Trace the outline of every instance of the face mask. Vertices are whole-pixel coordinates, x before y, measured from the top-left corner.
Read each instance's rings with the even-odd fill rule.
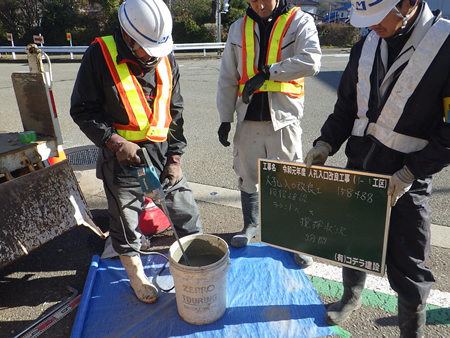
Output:
[[[127,46],[130,50],[133,55],[137,60],[142,69],[150,69],[156,67],[159,62],[160,62],[161,58],[157,57],[152,57],[149,59],[144,61],[144,60],[136,55],[136,51],[141,47],[135,40],[130,37],[131,43],[128,40],[124,35],[124,40]]]
[[[157,66],[161,59],[162,58],[156,57],[151,57],[149,60],[145,61],[142,60],[133,53],[134,55],[137,59],[139,63],[142,68],[149,69],[153,68]]]

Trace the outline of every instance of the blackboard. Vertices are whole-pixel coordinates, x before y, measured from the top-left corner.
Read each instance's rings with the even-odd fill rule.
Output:
[[[309,170],[304,164],[266,159],[259,159],[259,206],[261,243],[292,251],[319,257],[345,266],[383,276],[385,269],[385,259],[390,209],[390,198],[387,194],[390,176],[324,166],[312,166]]]

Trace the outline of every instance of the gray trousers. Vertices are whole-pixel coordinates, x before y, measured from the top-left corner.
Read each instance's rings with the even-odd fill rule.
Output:
[[[139,217],[145,197],[144,198],[138,179],[125,182],[117,182],[115,179],[114,169],[115,155],[107,149],[99,149],[99,153],[97,165],[97,177],[102,180],[108,205],[109,223],[109,230],[114,250],[120,255],[125,255],[132,256],[137,254],[141,247],[141,243],[140,239],[142,235],[139,230],[138,225]],[[183,175],[183,179],[175,185],[165,190],[166,196],[164,201],[172,221],[180,237],[190,234],[198,233],[202,233],[202,226],[199,209],[194,199],[192,191],[188,186],[186,178]]]
[[[290,161],[299,162],[303,161],[301,136],[302,132],[300,125],[300,120],[275,132],[271,121],[249,121],[245,120],[241,123],[237,123],[233,144],[234,148],[233,153],[234,158],[233,163],[235,172],[238,176],[238,189],[249,194],[258,192],[258,158],[267,158]]]

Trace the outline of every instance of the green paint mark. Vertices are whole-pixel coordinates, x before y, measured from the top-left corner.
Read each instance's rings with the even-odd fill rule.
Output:
[[[331,281],[321,278],[307,275],[316,289],[316,291],[320,294],[336,298],[340,298],[343,293],[343,287],[341,283]],[[336,334],[343,338],[350,338],[352,334],[338,326],[329,326],[328,328]]]
[[[328,328],[334,333],[338,335],[343,338],[348,338],[352,336],[351,333],[345,330],[338,326],[329,326]]]
[[[443,308],[432,305],[427,305],[427,323],[441,325],[439,324],[450,326],[450,307],[448,308]]]
[[[365,289],[362,294],[363,298],[363,305],[381,309],[386,312],[397,314],[397,297],[391,295],[376,291]],[[318,294],[326,296],[341,299],[343,292],[343,288],[342,283],[324,279],[322,278],[308,275]],[[450,308],[443,308],[431,305],[427,305],[427,323],[430,324],[443,325],[450,326]],[[333,326],[329,328],[333,331]]]

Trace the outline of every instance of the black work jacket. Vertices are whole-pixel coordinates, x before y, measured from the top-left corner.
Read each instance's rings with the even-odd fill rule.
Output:
[[[450,124],[444,122],[444,114],[443,97],[450,97],[450,37],[446,40],[412,95],[404,104],[403,114],[395,128],[395,132],[427,140],[429,144],[422,150],[406,154],[387,147],[370,135],[360,137],[351,135],[354,122],[357,117],[357,100],[358,66],[365,37],[352,48],[349,61],[342,76],[338,90],[338,98],[333,112],[327,119],[321,130],[321,135],[314,143],[320,140],[327,142],[333,147],[330,155],[335,154],[344,142],[348,139],[345,151],[348,161],[347,167],[371,172],[391,175],[405,165],[409,168],[416,178],[425,179],[438,172],[450,164]],[[376,57],[370,78],[371,84],[371,90],[367,115],[370,122],[376,122],[386,101],[404,67],[399,68],[395,79],[386,92],[385,99],[381,102],[377,101],[378,80],[376,76],[375,66],[378,62]]]
[[[115,123],[127,125],[129,123],[127,114],[105,60],[99,43],[93,43],[85,52],[78,72],[71,99],[70,115],[86,136],[98,147],[105,147],[105,143],[116,130],[111,123]],[[173,86],[170,107],[172,122],[169,128],[168,139],[164,142],[157,142],[147,141],[138,143],[141,147],[145,146],[149,152],[153,163],[159,172],[163,171],[167,158],[167,154],[174,154],[179,155],[183,154],[186,143],[183,128],[183,99],[180,93],[179,74],[179,68],[172,53],[169,57],[172,69]],[[117,64],[126,62],[129,67],[142,87],[150,107],[152,108],[154,99],[156,95],[156,72],[154,68],[147,71],[143,71],[126,45],[119,28],[117,28],[114,35],[118,53]]]

